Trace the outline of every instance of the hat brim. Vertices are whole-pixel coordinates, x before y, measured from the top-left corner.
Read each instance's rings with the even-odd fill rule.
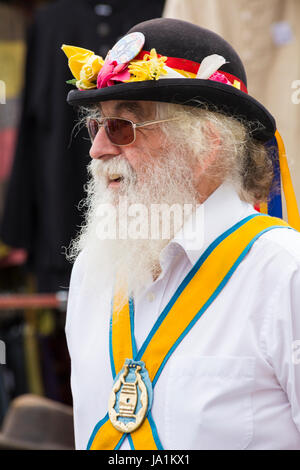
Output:
[[[198,106],[203,103],[213,110],[248,121],[251,131],[253,137],[259,141],[266,142],[272,138],[276,130],[276,124],[273,117],[262,104],[246,93],[232,86],[210,80],[181,78],[165,79],[126,83],[117,84],[106,88],[87,90],[74,90],[70,91],[67,98],[67,102],[71,105],[78,106],[88,106],[100,102],[113,100],[169,102],[189,106]]]

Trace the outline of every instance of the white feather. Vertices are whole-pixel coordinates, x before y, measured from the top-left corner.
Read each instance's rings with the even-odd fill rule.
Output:
[[[204,58],[202,61],[196,76],[196,78],[201,79],[207,79],[220,68],[220,67],[226,63],[226,61],[224,57],[217,54],[213,54]]]
[[[161,74],[159,78],[159,79],[172,78],[187,78],[181,74],[180,73],[165,65],[164,64],[164,68],[167,72],[167,74]]]

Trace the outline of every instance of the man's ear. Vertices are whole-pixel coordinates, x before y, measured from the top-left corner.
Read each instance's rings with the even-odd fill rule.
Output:
[[[213,171],[214,165],[218,157],[218,153],[221,151],[222,141],[220,134],[216,127],[212,122],[207,123],[204,133],[206,133],[205,137],[207,142],[207,149],[194,173],[196,188],[198,192],[198,198],[200,203],[204,202],[210,194],[215,191],[222,181],[222,175],[218,175],[216,171]]]

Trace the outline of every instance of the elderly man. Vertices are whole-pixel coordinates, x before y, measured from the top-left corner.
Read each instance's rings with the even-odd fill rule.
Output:
[[[273,164],[270,152],[265,144],[273,138],[276,130],[274,119],[263,106],[247,94],[245,73],[239,57],[229,44],[215,34],[186,22],[168,19],[156,19],[137,25],[113,47],[104,61],[89,51],[71,46],[63,46],[78,89],[68,93],[69,104],[82,106],[91,141],[90,181],[87,186],[86,223],[69,249],[69,258],[75,260],[70,286],[66,331],[72,366],[71,380],[74,403],[76,447],[82,449],[300,449],[300,316],[300,234],[280,219],[258,213],[253,207],[268,199],[273,180]],[[168,208],[174,217],[166,217]],[[162,230],[167,218],[168,230]]]

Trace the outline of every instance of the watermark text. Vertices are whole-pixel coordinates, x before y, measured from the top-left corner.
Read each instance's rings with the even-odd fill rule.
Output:
[[[4,341],[0,340],[0,364],[6,364],[6,347]]]
[[[291,99],[293,104],[299,104],[300,102],[300,80],[294,80],[291,85],[291,88],[295,90],[296,91],[292,92]]]
[[[300,340],[294,340],[292,344],[292,363],[296,365],[300,364]]]
[[[176,234],[182,238],[189,239],[201,238],[204,228],[204,207],[201,205],[194,206],[191,204],[150,204],[149,207],[143,204],[128,204],[126,197],[120,199],[118,205],[114,205],[109,203],[99,204],[96,215],[98,219],[96,231],[99,239],[108,239],[112,240],[117,239],[135,239],[152,240],[171,239]]]
[[[0,80],[0,104],[6,104],[6,85],[4,81],[2,80]]]

